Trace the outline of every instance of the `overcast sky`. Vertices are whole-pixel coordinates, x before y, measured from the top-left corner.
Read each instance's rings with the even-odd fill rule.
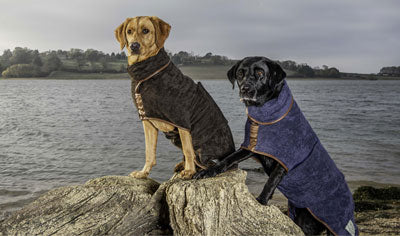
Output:
[[[333,66],[344,72],[377,73],[382,66],[400,66],[400,0],[275,0],[271,1],[257,0],[203,0],[199,1],[181,0],[148,0],[144,1],[130,0],[126,1],[118,0],[107,1],[95,0],[0,0],[0,51],[20,46],[41,51],[48,50],[79,48],[84,49],[92,48],[106,52],[119,52],[119,46],[114,37],[114,29],[128,17],[143,15],[156,15],[172,25],[170,36],[164,46],[172,52],[186,51],[201,55],[210,52],[238,59],[248,56],[261,55],[277,60],[294,60],[299,63],[306,63],[313,67],[325,65]]]

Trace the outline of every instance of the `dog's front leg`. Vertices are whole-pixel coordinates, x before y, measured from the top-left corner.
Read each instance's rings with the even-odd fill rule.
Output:
[[[286,174],[286,170],[279,164],[277,162],[275,168],[274,168],[269,177],[267,182],[264,187],[261,193],[257,198],[257,201],[264,205],[268,205],[267,204],[270,198],[271,199],[274,192],[276,188],[279,184],[282,179]]]
[[[151,169],[155,164],[156,166],[156,149],[158,134],[158,130],[152,125],[150,121],[146,120],[143,120],[142,124],[143,124],[145,139],[145,159],[146,157],[144,168],[140,171],[135,171],[130,174],[130,176],[137,178],[146,178],[149,174]]]
[[[205,170],[203,170],[195,174],[194,178],[197,179],[205,178],[209,177],[213,177],[220,173],[224,172],[240,162],[249,158],[253,156],[255,154],[245,149],[238,149],[240,150],[236,151],[225,158],[220,162],[213,166]]]
[[[191,135],[189,131],[178,128],[181,141],[182,145],[182,150],[185,158],[184,163],[184,170],[181,171],[180,176],[181,178],[186,179],[191,179],[196,172],[194,159],[196,158],[195,153],[193,148],[192,139]]]

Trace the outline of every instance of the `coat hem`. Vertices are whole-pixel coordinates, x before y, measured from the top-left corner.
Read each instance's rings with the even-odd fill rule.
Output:
[[[173,123],[159,118],[147,117],[142,117],[141,120],[155,120],[159,121],[164,122],[173,126],[179,128],[183,130],[191,132],[190,131],[190,129],[182,127],[182,126],[177,125]]]
[[[310,208],[306,207],[308,208],[306,208],[314,218],[325,226],[330,232],[336,236],[338,236],[338,234],[334,231],[331,229],[327,223],[320,219],[312,212]]]

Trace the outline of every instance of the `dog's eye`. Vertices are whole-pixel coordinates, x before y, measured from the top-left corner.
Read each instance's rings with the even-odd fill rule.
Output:
[[[133,33],[132,32],[130,29],[126,32],[129,34]]]
[[[241,79],[244,75],[242,70],[239,70],[237,73],[237,78]]]
[[[149,30],[145,28],[141,31],[145,34],[149,33]]]
[[[257,70],[256,73],[258,77],[263,77],[263,71],[261,70]]]

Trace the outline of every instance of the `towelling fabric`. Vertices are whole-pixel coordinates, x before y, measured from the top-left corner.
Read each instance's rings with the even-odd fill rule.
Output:
[[[139,118],[143,120],[150,119],[157,119],[171,124],[174,126],[190,131],[194,150],[207,150],[207,147],[203,147],[212,136],[218,132],[225,133],[229,133],[227,137],[231,137],[230,131],[227,124],[228,122],[219,108],[200,82],[196,84],[192,79],[182,74],[180,70],[171,62],[168,55],[162,47],[157,55],[128,67],[128,72],[131,77],[131,82],[132,96],[139,113]],[[205,166],[213,165],[208,158],[214,155],[201,155],[199,158],[200,163]],[[234,152],[233,142],[228,140],[223,142],[232,142],[232,148]],[[152,76],[156,71],[160,71]]]
[[[329,228],[331,232],[337,235],[357,235],[358,231],[354,221],[354,205],[352,196],[344,177],[326,151],[296,103],[285,80],[284,85],[278,97],[259,107],[251,106],[247,108],[248,118],[245,127],[245,136],[242,148],[271,157],[277,161],[288,171],[277,188],[289,199],[289,216],[294,220],[296,208],[307,208],[315,218]]]

